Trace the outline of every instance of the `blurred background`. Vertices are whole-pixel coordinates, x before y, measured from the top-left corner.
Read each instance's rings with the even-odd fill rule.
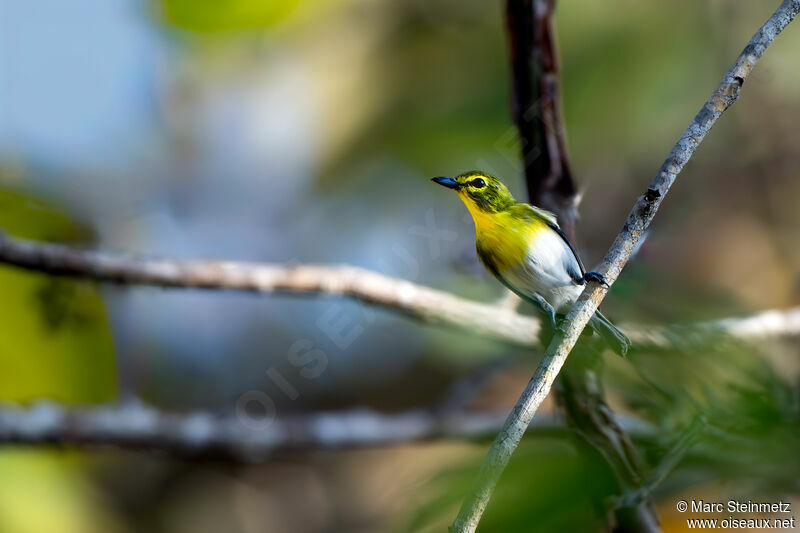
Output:
[[[472,223],[461,203],[428,180],[477,168],[495,173],[523,196],[518,139],[509,115],[510,74],[502,2],[435,0],[280,0],[42,0],[31,2],[0,0],[0,229],[14,236],[173,257],[354,264],[487,302],[502,297],[502,289],[476,262]],[[349,301],[104,286],[1,268],[0,272],[0,401],[26,402],[46,398],[78,405],[137,401],[170,411],[241,412],[243,395],[259,390],[274,402],[278,416],[359,407],[391,412],[431,406],[460,379],[496,359],[513,363],[490,380],[471,406],[508,411],[530,376],[540,354],[446,329],[430,327]],[[0,532],[309,532],[442,531],[453,517],[488,443],[444,441],[365,450],[282,455],[252,466],[125,452],[44,451],[7,447],[0,452]],[[687,323],[800,304],[800,173],[799,28],[790,26],[769,49],[742,90],[741,99],[718,123],[677,181],[641,251],[615,285],[603,308],[617,323]],[[599,260],[670,148],[759,25],[779,2],[689,0],[645,2],[575,0],[558,4],[556,24],[562,67],[563,103],[571,162],[583,195],[577,241],[588,267]],[[613,408],[646,421],[651,429],[635,442],[652,466],[699,415],[706,423],[696,443],[655,492],[665,530],[681,531],[683,517],[672,510],[678,498],[800,500],[800,351],[795,341],[744,346],[717,342],[701,352],[634,353],[626,362],[606,353],[605,381]],[[601,460],[583,453],[567,429],[526,437],[484,518],[484,531],[603,531],[603,505],[619,488]],[[287,355],[299,341],[324,353],[324,367],[312,378],[303,376]],[[274,379],[277,371],[299,394],[287,395]]]

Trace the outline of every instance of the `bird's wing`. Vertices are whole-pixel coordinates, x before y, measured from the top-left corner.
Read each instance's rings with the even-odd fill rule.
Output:
[[[534,213],[544,220],[549,224],[555,225],[557,228],[557,215],[550,211],[543,209],[537,207],[529,204],[523,204],[528,206]]]
[[[585,268],[577,252],[566,235],[557,223],[557,216],[553,212],[536,207],[529,204],[523,204],[531,209],[534,214],[545,221],[550,228],[554,230],[568,247],[578,266],[579,272],[574,271],[570,264],[565,264],[564,266],[573,280],[578,283],[582,283],[585,272]]]
[[[573,279],[577,282],[582,282],[585,273],[585,269],[583,264],[575,249],[564,232],[556,223],[551,223],[550,226],[561,238],[570,250],[576,261],[580,270],[579,276],[573,272],[568,267],[567,269]]]

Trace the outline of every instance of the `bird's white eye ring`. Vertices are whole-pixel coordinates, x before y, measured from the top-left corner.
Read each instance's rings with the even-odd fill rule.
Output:
[[[476,178],[470,182],[470,185],[476,188],[482,188],[486,186],[486,183],[484,179],[480,178]]]

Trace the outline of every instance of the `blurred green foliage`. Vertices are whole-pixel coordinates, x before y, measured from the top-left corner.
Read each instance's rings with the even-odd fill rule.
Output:
[[[606,358],[605,380],[619,414],[632,414],[647,424],[631,430],[635,445],[647,462],[645,489],[653,494],[654,500],[669,513],[685,491],[702,490],[704,486],[723,485],[723,493],[714,488],[706,497],[716,502],[729,499],[776,501],[800,490],[800,401],[800,383],[781,377],[767,361],[764,350],[779,349],[779,345],[757,347],[709,337],[706,350],[682,350],[650,352],[633,351],[628,362],[615,357]],[[503,475],[482,522],[480,531],[527,532],[576,531],[603,531],[614,502],[626,495],[604,458],[581,439],[580,433],[565,429],[560,432],[531,430]],[[411,531],[429,531],[432,524],[447,524],[472,485],[482,453],[457,468],[444,473],[428,487],[439,497],[422,496],[419,510],[410,524]],[[686,432],[692,432],[687,448],[677,446]]]
[[[0,310],[0,399],[18,401],[46,398],[69,402],[100,402],[114,399],[116,380],[113,344],[103,302],[92,284],[31,273],[4,267],[0,271],[0,292],[4,295]],[[16,236],[45,241],[71,242],[87,237],[85,233],[62,212],[53,206],[25,195],[7,190],[0,190],[0,227]]]
[[[183,29],[200,32],[231,32],[256,29],[264,29],[281,20],[295,9],[300,4],[300,0],[165,0],[158,2],[156,7],[168,23]]]
[[[115,398],[116,376],[113,344],[103,302],[93,284],[60,279],[4,267],[0,271],[0,402],[48,399],[78,404],[108,402]],[[115,531],[115,525],[98,501],[85,475],[85,464],[76,457],[70,458],[56,452],[6,450],[0,452],[0,531],[15,533],[78,533]],[[37,240],[68,242],[85,239],[88,235],[63,212],[54,206],[26,194],[0,188],[0,228],[14,235]]]
[[[18,451],[4,450],[0,455],[0,531],[8,533],[111,533],[123,531],[115,521],[113,515],[86,476],[86,463],[77,457],[56,452],[38,451]]]
[[[586,453],[577,437],[566,432],[538,432],[534,438],[526,438],[515,453],[481,521],[480,531],[526,532],[573,531],[602,531],[607,521],[604,502],[616,492],[613,475],[604,462],[597,457]],[[400,527],[399,530],[416,532],[439,531],[452,520],[466,493],[473,483],[481,457],[474,457],[468,468],[444,471],[420,496],[420,510],[411,522]]]

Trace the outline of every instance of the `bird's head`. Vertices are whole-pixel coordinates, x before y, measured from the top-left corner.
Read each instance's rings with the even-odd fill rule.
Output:
[[[512,195],[503,183],[498,179],[486,173],[478,171],[470,171],[454,177],[435,177],[432,181],[449,188],[455,190],[472,214],[488,214],[502,212],[516,203]]]

